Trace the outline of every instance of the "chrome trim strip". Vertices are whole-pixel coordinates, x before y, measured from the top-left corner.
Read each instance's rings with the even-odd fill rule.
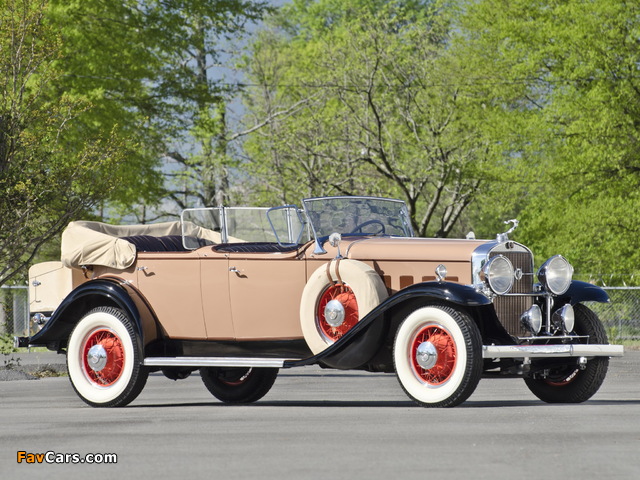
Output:
[[[161,367],[256,367],[271,367],[282,368],[285,362],[291,359],[273,358],[230,357],[229,357],[149,357],[144,359],[144,365],[152,367],[160,366]]]
[[[581,357],[606,356],[611,357],[623,356],[623,346],[619,345],[591,344],[569,344],[567,345],[531,345],[483,346],[483,358],[542,358],[565,357]]]
[[[537,341],[541,340],[545,341],[574,340],[583,339],[587,339],[590,337],[587,335],[559,335],[557,336],[541,336],[521,337],[517,337],[517,340],[524,342],[527,341]]]

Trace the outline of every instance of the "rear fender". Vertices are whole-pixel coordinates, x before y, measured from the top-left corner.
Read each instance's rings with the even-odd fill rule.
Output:
[[[72,291],[55,310],[50,319],[38,333],[29,339],[30,345],[42,345],[54,350],[60,350],[65,347],[72,330],[80,319],[88,312],[94,308],[101,306],[111,306],[122,309],[132,321],[136,332],[136,336],[140,348],[154,338],[146,338],[144,334],[148,337],[150,331],[156,331],[145,327],[141,313],[138,307],[127,290],[121,281],[106,279],[97,279],[82,284]],[[146,317],[150,318],[150,312],[146,312]]]

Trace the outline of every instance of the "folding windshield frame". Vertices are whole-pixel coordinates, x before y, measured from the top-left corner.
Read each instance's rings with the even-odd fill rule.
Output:
[[[187,249],[191,250],[199,248],[198,244],[189,238],[197,235],[203,229],[210,231],[203,238],[217,234],[220,236],[219,243],[254,242],[273,242],[285,246],[291,246],[299,243],[305,233],[310,234],[306,218],[295,204],[276,207],[205,207],[184,209],[181,214],[181,229],[183,246]],[[263,212],[265,216],[255,224],[255,232],[261,232],[259,240],[255,236],[251,238],[250,228],[245,233],[238,234],[242,228],[236,230],[233,226],[235,219],[233,214],[243,212]],[[282,226],[277,225],[277,220],[271,212],[285,210],[284,218],[285,222]],[[295,230],[296,219],[299,224],[299,231]],[[282,229],[284,225],[286,232]]]

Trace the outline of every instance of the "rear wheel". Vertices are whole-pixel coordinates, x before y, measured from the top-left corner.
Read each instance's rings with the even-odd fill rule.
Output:
[[[418,404],[425,407],[453,407],[463,402],[473,393],[481,377],[483,364],[481,351],[482,343],[478,329],[467,314],[445,305],[432,305],[417,309],[405,319],[398,330],[394,344],[394,360],[397,377],[404,391]]]
[[[608,369],[609,357],[596,357],[588,360],[585,368],[581,369],[575,364],[559,367],[551,368],[545,371],[543,376],[538,376],[531,378],[525,378],[525,382],[530,391],[540,399],[548,403],[581,403],[592,397],[598,391],[604,380]],[[575,318],[575,333],[589,337],[588,343],[609,344],[606,332],[598,316],[588,308],[578,303],[574,306]]]
[[[95,407],[112,407],[125,406],[136,398],[142,390],[148,377],[148,369],[142,365],[142,354],[132,322],[122,310],[111,307],[99,307],[92,310],[83,317],[73,330],[69,339],[67,353],[67,364],[70,380],[74,389],[83,401]]]
[[[211,394],[222,402],[229,403],[251,403],[257,401],[267,394],[275,382],[279,369],[275,368],[227,367],[204,367],[200,369],[200,374],[204,384]]]

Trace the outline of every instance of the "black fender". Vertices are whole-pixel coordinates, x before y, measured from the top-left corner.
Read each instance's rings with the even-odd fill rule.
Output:
[[[573,305],[587,301],[594,301],[602,303],[609,303],[610,301],[609,297],[606,291],[599,287],[586,282],[573,280],[567,292],[557,298],[554,304],[559,305],[569,303]]]
[[[29,339],[29,344],[46,346],[55,345],[55,349],[60,349],[65,344],[73,329],[82,316],[92,309],[99,306],[112,306],[122,309],[130,318],[136,331],[136,337],[141,350],[143,345],[143,328],[140,313],[127,291],[118,281],[107,279],[98,279],[83,283],[73,290],[61,303],[41,330]]]
[[[388,324],[385,320],[385,314],[392,310],[405,305],[416,307],[422,303],[429,303],[435,301],[441,301],[467,307],[479,307],[491,304],[491,300],[470,286],[444,282],[427,282],[411,285],[389,297],[363,318],[339,340],[318,354],[303,360],[285,362],[285,367],[319,364],[338,369],[354,369],[363,365],[372,358],[379,349],[386,337]]]

